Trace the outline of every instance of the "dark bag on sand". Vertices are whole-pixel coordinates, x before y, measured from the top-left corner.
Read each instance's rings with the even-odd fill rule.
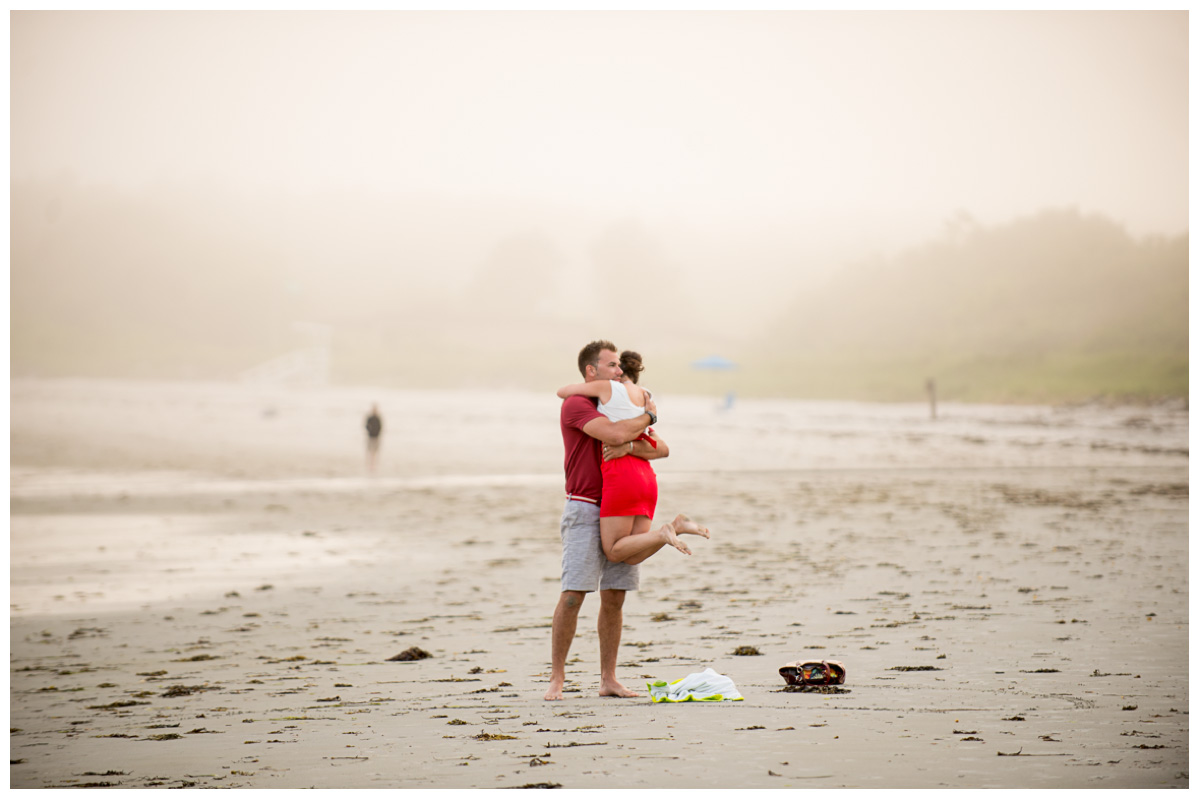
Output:
[[[839,685],[845,683],[846,675],[844,664],[839,661],[796,661],[779,668],[780,674],[789,686],[816,686]]]

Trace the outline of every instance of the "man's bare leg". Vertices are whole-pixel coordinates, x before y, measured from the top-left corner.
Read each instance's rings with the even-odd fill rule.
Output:
[[[552,626],[552,669],[550,686],[544,696],[545,700],[562,700],[565,681],[565,664],[576,630],[578,617],[585,593],[574,591],[563,591],[555,610]]]
[[[628,689],[616,679],[616,664],[622,629],[623,619],[622,609],[626,594],[624,590],[600,590],[601,604],[598,623],[600,647],[601,679],[599,695],[617,697],[639,697],[639,693]]]

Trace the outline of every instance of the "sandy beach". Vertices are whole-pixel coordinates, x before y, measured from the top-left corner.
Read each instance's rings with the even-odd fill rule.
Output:
[[[562,464],[556,398],[539,394],[337,389],[286,391],[230,385],[22,380],[11,383],[10,642],[10,787],[233,788],[1188,788],[1188,414],[1185,407],[940,406],[937,421],[921,406],[743,400],[722,412],[713,398],[661,396],[659,429],[673,455],[658,463],[661,522],[684,510],[713,530],[689,558],[665,549],[642,567],[642,590],[627,597],[619,677],[642,698],[599,698],[595,597],[585,603],[568,670],[566,701],[548,704],[550,618],[558,595]],[[673,680],[709,667],[733,678],[745,699],[741,702],[654,704],[643,694],[648,680]],[[785,693],[779,666],[806,657],[844,661],[849,679],[838,693]],[[378,401],[386,423],[378,474],[365,474],[361,417]],[[429,658],[390,661],[415,647]]]

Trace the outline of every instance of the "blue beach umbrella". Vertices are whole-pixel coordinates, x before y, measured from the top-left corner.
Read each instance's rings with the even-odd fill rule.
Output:
[[[715,354],[690,363],[692,368],[697,370],[715,372],[729,372],[737,369],[738,365],[730,359]],[[722,404],[718,409],[727,410],[731,408],[734,402],[735,394],[732,388],[726,395]]]
[[[714,354],[691,363],[691,368],[699,370],[726,371],[737,369],[738,365],[729,359]]]

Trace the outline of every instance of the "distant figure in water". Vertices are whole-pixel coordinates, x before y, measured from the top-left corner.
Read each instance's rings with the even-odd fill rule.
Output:
[[[365,420],[365,427],[367,434],[367,464],[369,471],[375,472],[383,424],[378,409],[377,405],[373,405],[370,413]]]

